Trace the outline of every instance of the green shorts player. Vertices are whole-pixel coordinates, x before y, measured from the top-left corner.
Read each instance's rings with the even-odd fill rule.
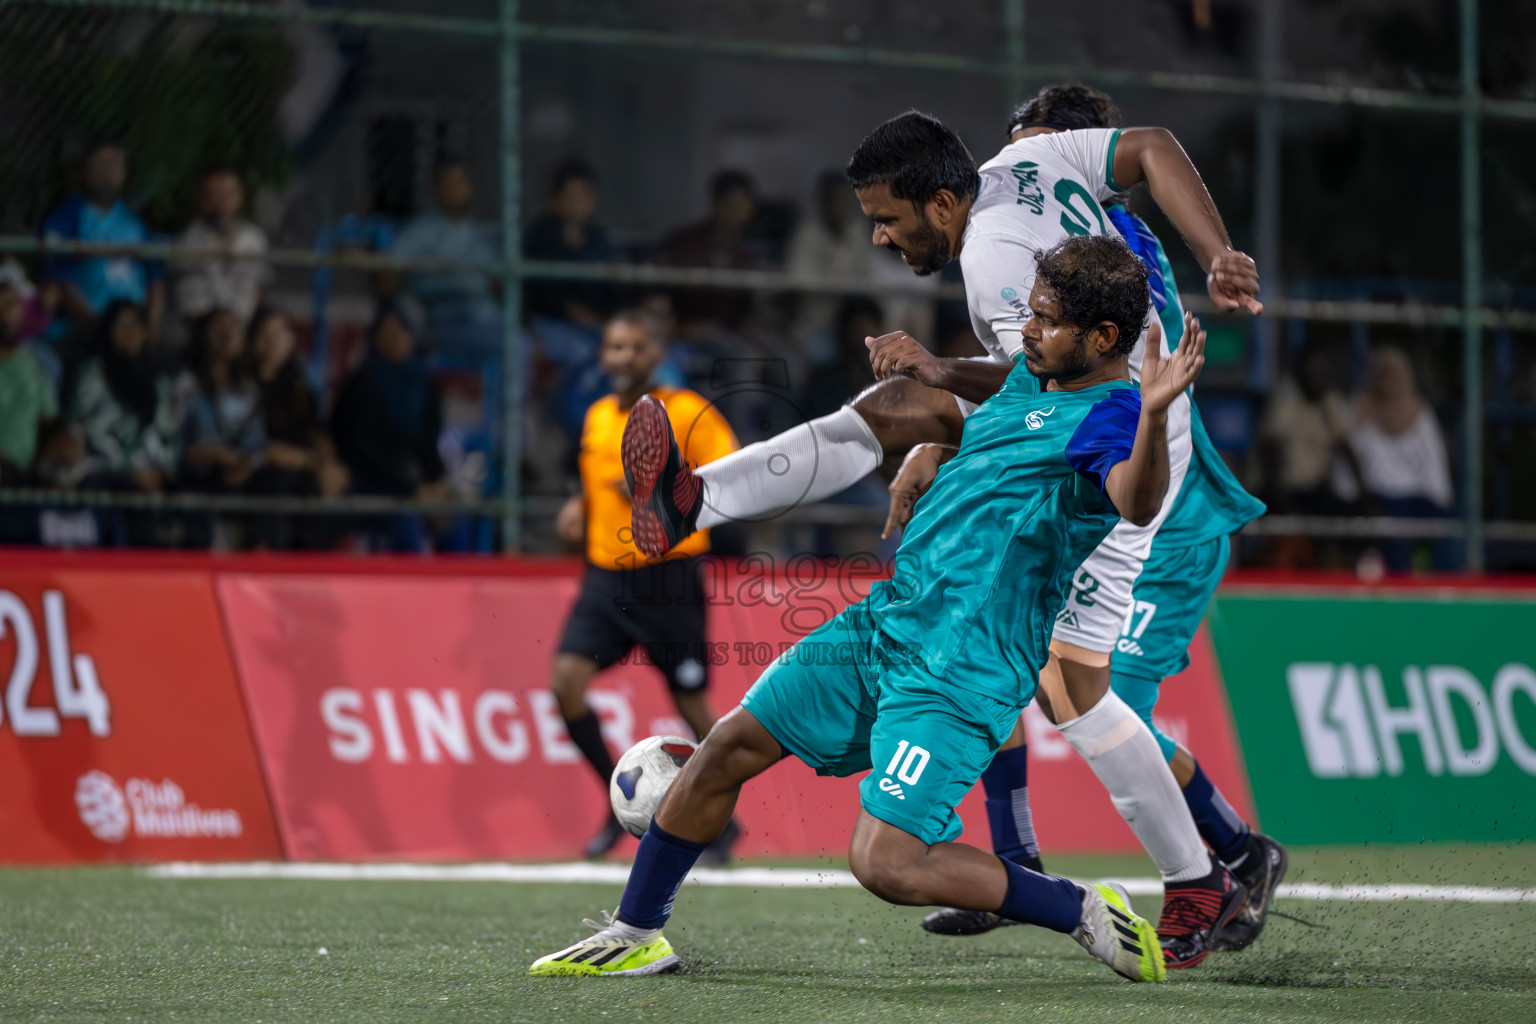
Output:
[[[708,736],[671,786],[642,842],[617,912],[594,936],[534,962],[533,975],[655,974],[679,962],[660,932],[687,872],[729,819],[743,783],[792,753],[824,774],[866,773],[849,853],[850,868],[866,888],[892,903],[980,909],[1070,934],[1096,957],[1131,980],[1163,980],[1164,960],[1152,925],[1132,913],[1124,891],[1112,885],[1079,885],[953,841],[961,829],[955,807],[982,772],[1035,692],[1057,612],[1063,607],[1073,571],[1121,519],[1151,522],[1168,488],[1167,408],[1195,378],[1203,362],[1204,336],[1192,320],[1178,354],[1166,361],[1149,351],[1138,392],[1126,360],[1144,325],[1149,301],[1145,269],[1121,238],[1091,235],[1067,239],[1039,256],[1021,359],[1000,391],[969,418],[960,444],[917,509],[899,550],[894,576],[783,656]],[[660,406],[641,402],[626,427],[625,456],[636,504],[680,478],[678,446]]]

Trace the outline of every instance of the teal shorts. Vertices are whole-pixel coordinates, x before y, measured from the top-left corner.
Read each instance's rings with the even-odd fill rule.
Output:
[[[945,682],[932,675],[915,652],[879,632],[875,620],[862,605],[854,605],[812,633],[770,666],[744,697],[741,704],[784,748],[823,775],[844,776],[869,771],[860,788],[862,807],[872,815],[930,844],[953,840],[962,830],[956,807],[979,778],[1013,728],[1021,710]]]
[[[1112,689],[1150,726],[1166,757],[1172,758],[1176,743],[1152,725],[1152,711],[1157,701],[1162,680],[1189,667],[1189,649],[1226,568],[1230,554],[1229,538],[1219,537],[1194,546],[1159,549],[1156,543],[1133,588],[1133,605],[1112,657]]]
[[[1156,543],[1133,587],[1132,607],[1112,656],[1112,671],[1159,679],[1182,672],[1190,664],[1189,649],[1226,568],[1230,554],[1229,540],[1222,536],[1194,546],[1159,550]]]

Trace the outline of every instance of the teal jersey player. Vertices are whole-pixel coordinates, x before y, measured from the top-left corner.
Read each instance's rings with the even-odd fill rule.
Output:
[[[1250,829],[1204,774],[1196,760],[1155,724],[1153,715],[1163,679],[1189,666],[1189,648],[1228,564],[1231,534],[1264,512],[1263,504],[1243,490],[1215,449],[1195,409],[1192,416],[1193,453],[1184,484],[1134,584],[1131,609],[1112,655],[1111,685],[1115,693],[1146,723],[1171,766],[1203,839],[1243,882],[1250,894],[1239,912],[1216,938],[1215,949],[1240,949],[1252,943],[1263,929],[1271,900],[1286,871],[1286,856],[1280,845]],[[1150,291],[1161,324],[1181,323],[1184,316],[1170,266],[1160,243],[1143,222],[1121,206],[1108,209],[1112,221],[1148,269]],[[1026,788],[993,782],[991,775],[1023,772],[1024,747],[1012,745],[982,776],[989,784],[989,813],[993,788],[1005,794],[1008,814],[990,814],[997,851],[1038,865],[1037,847],[1020,835],[1016,822],[1029,820]],[[937,912],[924,921],[926,929],[954,934],[974,934],[1007,923],[995,916],[950,910]]]
[[[685,875],[728,820],[744,782],[793,754],[824,775],[865,773],[849,856],[851,870],[867,889],[894,904],[953,904],[1070,934],[1093,955],[1130,980],[1163,980],[1166,966],[1155,929],[1131,912],[1124,890],[1048,876],[954,840],[961,829],[955,808],[1010,734],[1045,662],[1054,617],[1065,602],[1073,571],[1120,520],[1148,523],[1158,515],[1169,485],[1168,410],[1203,364],[1203,333],[1166,362],[1149,353],[1140,390],[1131,382],[1127,357],[1147,318],[1146,274],[1134,254],[1118,236],[1071,237],[1038,256],[1023,355],[997,394],[968,421],[958,448],[930,482],[898,552],[894,577],[797,644],[763,674],[736,710],[721,719],[677,776],[645,834],[617,913],[595,936],[533,963],[535,975],[645,974],[667,969],[678,960],[660,933]],[[640,403],[625,429],[625,467],[636,502],[683,479],[678,445],[663,410]]]
[[[892,579],[875,584],[869,597],[790,650],[745,696],[742,703],[783,746],[823,774],[846,775],[897,762],[919,749],[925,764],[921,772],[870,774],[861,785],[861,805],[871,814],[931,843],[954,840],[961,828],[955,807],[1011,731],[1018,713],[1033,698],[1037,676],[1048,655],[1051,624],[1066,598],[1072,571],[1121,518],[1104,491],[1109,469],[1129,457],[1140,410],[1139,392],[1128,379],[1073,391],[1045,391],[1021,359],[1002,390],[971,417],[958,452],[940,471],[902,539]],[[888,702],[900,699],[904,708],[897,721],[887,721]],[[872,722],[864,712],[869,701],[877,708]]]
[[[1226,567],[1230,551],[1229,536],[1263,513],[1265,507],[1240,486],[1211,442],[1191,393],[1189,429],[1190,454],[1187,471],[1167,515],[1130,580],[1117,635],[1110,649],[1109,687],[1126,708],[1148,726],[1155,748],[1168,763],[1200,838],[1243,886],[1244,897],[1208,938],[1196,931],[1164,943],[1169,969],[1196,966],[1211,949],[1240,949],[1257,939],[1286,866],[1284,850],[1273,840],[1250,829],[1202,771],[1193,756],[1156,727],[1152,716],[1163,678],[1181,671],[1189,662],[1189,648]],[[1029,808],[1027,752],[1021,727],[1007,741],[982,776],[994,851],[1038,870],[1041,863]],[[1159,326],[1171,349],[1179,343],[1184,313],[1167,253],[1147,225],[1117,201],[1106,201],[1105,214],[1143,262]],[[1016,111],[1009,128],[1046,127],[1056,130],[1107,129],[1114,124],[1115,110],[1108,96],[1082,85],[1048,85]],[[998,916],[948,908],[925,917],[924,929],[945,934],[976,934],[1010,922]],[[1214,273],[1206,286],[1215,299],[1221,282]]]
[[[1103,493],[1105,471],[1126,456],[1139,411],[1139,392],[1128,379],[1076,391],[1044,390],[1021,358],[1000,391],[967,420],[959,453],[942,468],[903,537],[892,579],[875,585],[868,602],[888,635],[921,650],[928,670],[954,684],[1020,708],[1031,699],[1036,678],[1047,657],[1052,620],[1064,601],[1072,570],[1099,544],[1121,517]]]

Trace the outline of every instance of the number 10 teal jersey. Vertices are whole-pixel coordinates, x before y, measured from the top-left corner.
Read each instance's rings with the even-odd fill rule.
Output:
[[[929,671],[947,682],[1020,708],[1032,698],[1038,673],[1045,662],[1056,613],[1063,607],[1073,572],[1120,519],[1103,489],[1109,469],[1130,456],[1140,411],[1140,390],[1128,379],[1075,391],[1044,391],[1020,359],[1001,390],[967,419],[960,449],[917,505],[896,557],[893,578],[874,587],[867,602],[875,623],[883,633],[920,651]]]

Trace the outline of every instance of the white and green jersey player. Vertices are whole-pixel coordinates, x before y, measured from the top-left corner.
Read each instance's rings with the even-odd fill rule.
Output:
[[[1232,307],[1252,302],[1258,279],[1247,257],[1234,252],[1197,172],[1173,136],[1159,128],[1116,132],[1029,130],[980,170],[954,131],[929,116],[910,111],[879,126],[860,143],[846,170],[864,211],[874,222],[873,243],[897,249],[917,274],[931,273],[955,257],[961,261],[974,326],[993,359],[938,359],[905,333],[869,340],[872,365],[880,381],[838,412],[790,430],[645,490],[635,501],[636,535],[674,542],[697,528],[766,514],[830,496],[925,442],[957,444],[966,428],[963,412],[995,395],[1020,353],[1036,254],[1071,236],[1117,235],[1099,203],[1142,181],[1213,272],[1213,296],[1226,290]],[[1060,669],[1054,653],[1042,674],[1042,687],[1071,688],[1079,701],[1052,698],[1051,708],[1067,739],[1090,762],[1168,884],[1163,920],[1184,922],[1169,938],[1188,939],[1189,957],[1175,951],[1170,964],[1194,964],[1236,901],[1236,888],[1209,856],[1150,731],[1133,729],[1135,713],[1110,691],[1109,658],[1131,605],[1131,588],[1153,533],[1121,525],[1109,543],[1117,571],[1101,573],[1116,599],[1101,602],[1090,620],[1072,628],[1064,643],[1089,662]],[[1188,399],[1170,411],[1170,462],[1177,477],[1188,462]],[[626,457],[626,472],[643,480],[647,473]],[[1131,364],[1141,365],[1140,345]]]
[[[1287,870],[1287,857],[1281,845],[1250,828],[1206,776],[1194,756],[1155,725],[1153,714],[1163,679],[1181,672],[1190,664],[1189,649],[1226,568],[1233,535],[1266,511],[1263,504],[1240,485],[1208,436],[1197,407],[1191,406],[1192,458],[1184,486],[1155,540],[1133,592],[1134,603],[1112,657],[1112,689],[1147,723],[1173,770],[1203,839],[1248,888],[1248,902],[1218,940],[1218,949],[1241,949],[1252,943],[1263,929],[1271,901]],[[1150,289],[1164,334],[1171,337],[1185,318],[1171,266],[1160,242],[1140,218],[1117,205],[1107,211],[1149,270]]]
[[[965,276],[968,306],[974,330],[993,360],[1009,364],[1023,354],[1022,328],[1030,315],[1025,301],[1034,281],[1033,255],[1061,235],[1119,234],[1102,203],[1124,192],[1114,177],[1115,154],[1121,132],[1116,129],[1039,132],[1010,143],[980,168],[980,186],[971,209],[959,259]],[[1155,537],[1181,489],[1191,458],[1190,400],[1182,395],[1169,410],[1170,487],[1159,517],[1144,527],[1122,521],[1077,571],[1073,597],[1057,617],[1053,639],[1110,658],[1132,605],[1131,589]],[[1138,379],[1147,339],[1144,335],[1130,356],[1130,368]],[[968,415],[976,406],[960,397],[962,413]],[[1158,332],[1165,356],[1169,350],[1165,332]]]
[[[1230,535],[1264,512],[1263,505],[1241,488],[1210,441],[1197,409],[1190,405],[1190,462],[1185,480],[1144,561],[1112,658],[1111,689],[1147,723],[1172,769],[1202,837],[1243,882],[1250,894],[1242,909],[1217,939],[1216,948],[1239,949],[1251,943],[1262,929],[1268,905],[1285,871],[1285,852],[1269,838],[1253,834],[1204,775],[1192,755],[1159,730],[1151,717],[1162,679],[1187,667],[1189,647],[1228,561]],[[1028,805],[1026,754],[1020,733],[983,776],[996,850],[1035,866],[1040,863]],[[1104,212],[1148,268],[1150,291],[1164,338],[1176,345],[1185,315],[1166,253],[1147,225],[1112,198]],[[1105,129],[1112,121],[1113,106],[1106,95],[1083,86],[1048,86],[1016,113],[1009,132],[1049,123],[1065,129]],[[924,921],[929,930],[952,934],[972,934],[997,926],[996,917],[941,910]],[[1065,615],[1089,614],[1100,597],[1094,566],[1086,565]]]

